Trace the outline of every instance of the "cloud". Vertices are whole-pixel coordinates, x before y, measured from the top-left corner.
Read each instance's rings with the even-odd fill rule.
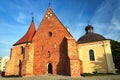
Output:
[[[120,6],[120,2],[118,5],[115,6],[117,6],[114,11],[113,16],[111,20],[111,24],[114,24],[115,28],[117,29],[115,30],[120,30],[120,8],[119,4]]]
[[[20,12],[16,18],[15,16],[16,21],[20,23],[24,23],[26,18],[26,15],[21,12]]]
[[[27,12],[27,11],[31,11],[31,8],[32,4],[31,7],[28,3],[30,2],[26,0],[19,0],[21,1],[15,0],[14,1],[10,1],[9,4],[10,9],[15,10]]]
[[[0,30],[0,34],[3,34],[0,36],[4,36],[2,35],[7,36],[9,34],[10,35],[14,35],[20,33],[17,31],[22,30],[22,32],[21,33],[26,30],[29,26],[22,24],[24,25],[18,24],[13,24],[15,23],[11,24],[13,23],[3,22],[1,21],[0,25],[2,26]]]
[[[82,36],[85,34],[85,28],[87,24],[88,23],[82,22],[77,22],[72,25],[70,23],[70,27],[68,28],[70,28],[70,32],[72,35],[76,40],[76,41]]]
[[[9,41],[10,42],[3,40],[2,41],[1,39],[0,44],[7,45],[11,45],[12,40],[11,42]]]
[[[99,7],[94,14],[94,17],[92,19],[93,27],[95,27],[95,31],[98,33],[102,34],[103,35],[107,38],[116,40],[120,41],[120,36],[119,38],[120,34],[119,35],[120,31],[120,8],[119,4],[120,6],[120,1],[118,0],[113,0],[115,1],[111,0],[107,0],[103,1],[103,2]]]
[[[0,52],[0,56],[4,56],[9,54],[10,53],[10,49],[14,43],[18,40],[24,35],[26,31],[29,26],[24,25],[12,24],[4,22],[1,22],[0,25],[1,23],[0,36],[0,40],[1,38],[0,43],[0,49],[1,47]]]
[[[0,49],[1,47],[0,52],[0,57],[7,56],[8,56],[8,55],[10,52],[11,43],[6,40],[0,40]],[[9,38],[9,40],[10,40],[10,39]]]

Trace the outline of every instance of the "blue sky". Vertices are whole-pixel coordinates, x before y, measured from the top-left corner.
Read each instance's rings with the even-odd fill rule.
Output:
[[[60,20],[64,25],[65,26],[69,27],[70,31],[70,32],[77,41],[78,39],[78,38],[85,34],[85,30],[84,30],[87,25],[90,24],[94,27],[94,32],[100,34],[109,39],[113,39],[119,41],[120,41],[120,0],[0,0],[0,57],[5,56],[9,56],[10,54],[10,48],[12,48],[12,45],[17,41],[25,34],[28,29],[31,22],[32,16],[31,14],[33,11],[34,15],[34,20],[36,28],[37,29],[48,7],[48,3],[50,2],[51,3],[51,7],[54,12]]]

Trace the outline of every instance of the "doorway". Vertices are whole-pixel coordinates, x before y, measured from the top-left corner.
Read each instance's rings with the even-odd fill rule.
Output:
[[[48,65],[48,73],[51,74],[52,74],[52,64],[50,62]]]

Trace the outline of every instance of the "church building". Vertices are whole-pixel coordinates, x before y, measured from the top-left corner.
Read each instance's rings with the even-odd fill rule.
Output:
[[[50,7],[49,6],[37,30],[36,30],[33,18],[32,21],[28,30],[24,36],[14,44],[13,45],[12,49],[11,47],[10,60],[7,62],[6,67],[5,74],[6,76],[15,75],[26,76],[43,75],[47,74],[60,75],[79,76],[83,73],[92,73],[96,72],[101,73],[114,73],[115,71],[110,45],[110,40],[107,39],[101,35],[97,34],[93,32],[93,27],[90,25],[89,25],[85,28],[86,34],[81,37],[80,37],[78,41],[75,40],[67,29],[60,21]]]

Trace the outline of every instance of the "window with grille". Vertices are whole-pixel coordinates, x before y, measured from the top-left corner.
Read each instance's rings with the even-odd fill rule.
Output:
[[[89,53],[90,61],[95,61],[94,50],[90,49],[92,50],[89,50]]]

